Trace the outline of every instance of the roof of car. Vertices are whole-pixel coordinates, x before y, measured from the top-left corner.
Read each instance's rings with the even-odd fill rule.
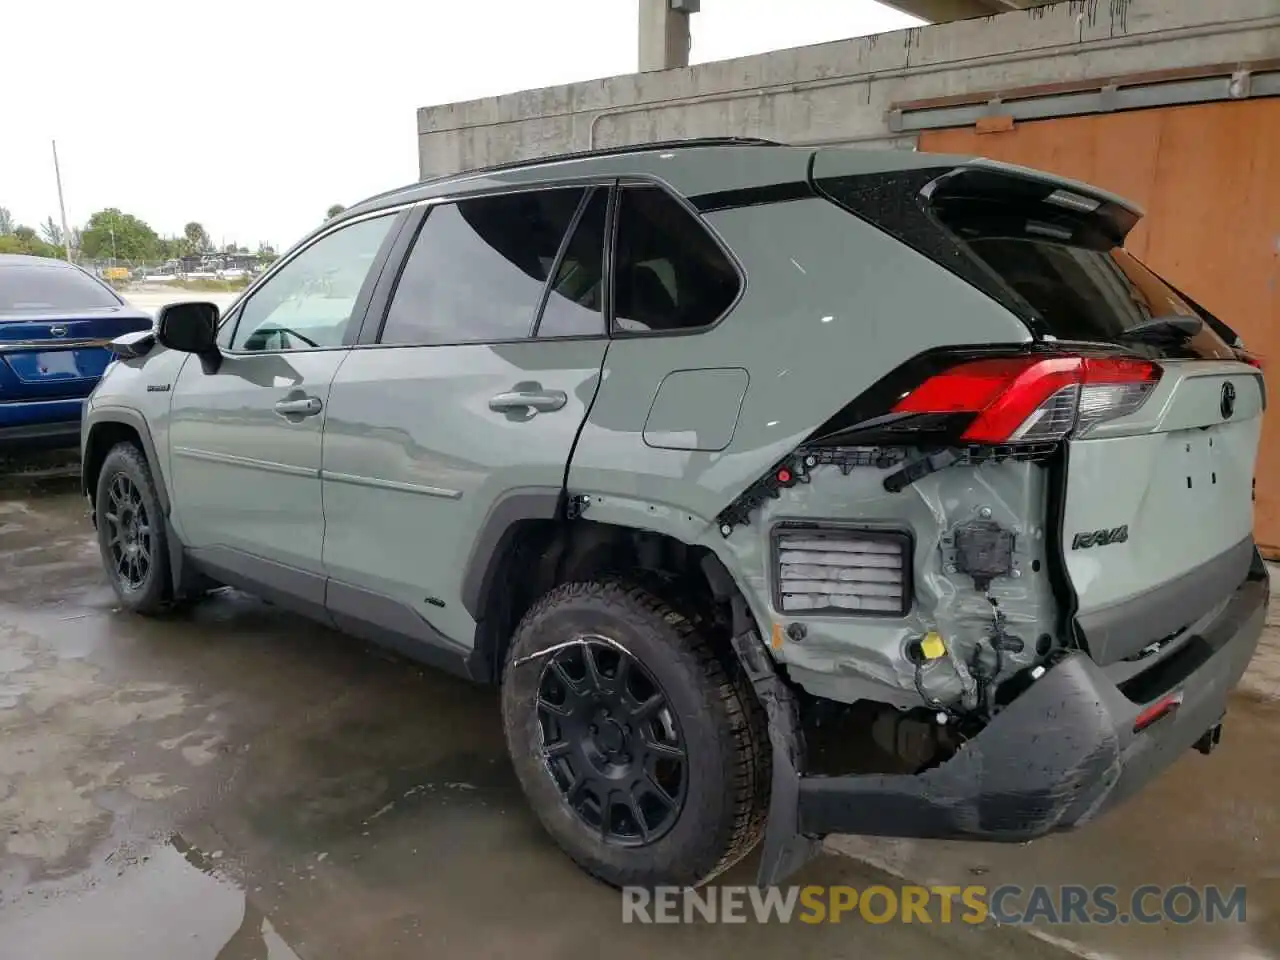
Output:
[[[575,174],[586,176],[605,170],[593,170],[590,161],[624,157],[642,157],[655,154],[669,155],[671,151],[716,148],[778,148],[785,151],[796,151],[802,149],[768,139],[741,137],[706,137],[652,142],[549,155],[474,168],[442,176],[429,178],[369,197],[350,207],[342,214],[343,218],[429,197],[440,191],[440,187],[471,179],[506,173],[546,170],[548,174],[559,173],[557,165],[573,163]]]

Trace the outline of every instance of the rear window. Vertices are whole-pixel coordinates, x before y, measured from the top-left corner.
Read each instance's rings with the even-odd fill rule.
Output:
[[[62,312],[117,307],[122,302],[100,283],[77,269],[55,266],[0,265],[0,313]]]
[[[1231,330],[1182,295],[1123,248],[1123,238],[1137,218],[1127,210],[1054,188],[1054,184],[988,171],[958,171],[936,168],[822,180],[818,186],[832,199],[966,279],[1021,317],[1037,336],[1048,339],[1121,345],[1137,355],[1153,358],[1233,358]]]

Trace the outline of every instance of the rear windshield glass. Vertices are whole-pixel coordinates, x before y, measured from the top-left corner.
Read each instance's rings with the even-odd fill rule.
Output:
[[[116,307],[121,302],[103,285],[79,270],[64,267],[0,265],[0,313],[14,313],[57,312]]]
[[[983,290],[1025,320],[1034,333],[1043,338],[1119,345],[1138,355],[1154,358],[1233,358],[1233,351],[1222,335],[1234,340],[1234,334],[1129,254],[1120,244],[1135,218],[1126,211],[1104,205],[1085,213],[1045,201],[1053,186],[1003,175],[937,180],[947,169],[901,171],[893,174],[829,179],[818,184],[832,199],[889,232]]]

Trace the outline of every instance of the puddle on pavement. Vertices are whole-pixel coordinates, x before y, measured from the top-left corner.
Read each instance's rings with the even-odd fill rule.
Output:
[[[216,860],[176,837],[151,851],[145,859],[84,890],[33,889],[0,908],[0,951],[7,960],[51,960],[66,957],[91,957],[95,960],[136,960],[143,957],[170,960],[299,960],[298,955],[289,947],[249,895],[212,867]]]

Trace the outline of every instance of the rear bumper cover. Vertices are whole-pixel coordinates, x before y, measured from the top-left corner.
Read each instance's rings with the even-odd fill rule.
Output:
[[[800,777],[797,808],[798,834],[812,836],[839,833],[904,837],[1022,841],[1087,823],[1104,810],[1136,792],[1183,753],[1224,716],[1229,691],[1237,684],[1256,648],[1264,624],[1269,593],[1267,570],[1256,553],[1249,574],[1220,613],[1169,661],[1160,690],[1143,683],[1143,703],[1129,698],[1084,653],[1069,654],[1001,712],[951,760],[920,774]],[[1133,724],[1145,706],[1176,690],[1184,696],[1177,711],[1135,734]]]
[[[8,448],[55,444],[61,446],[74,446],[79,442],[82,410],[85,402],[83,398],[63,398],[54,400],[12,401],[0,404],[0,447]]]

